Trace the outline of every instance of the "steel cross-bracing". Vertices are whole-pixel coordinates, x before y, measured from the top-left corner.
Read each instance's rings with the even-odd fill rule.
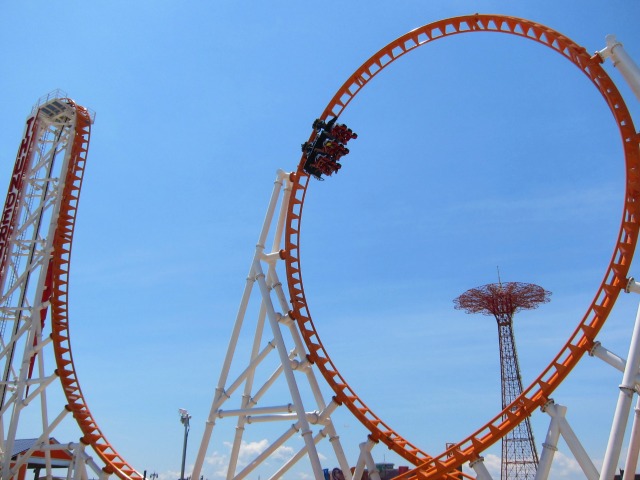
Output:
[[[502,438],[501,480],[534,480],[539,460],[529,417],[527,417]],[[498,320],[500,356],[502,387],[502,409],[511,405],[522,392],[523,388],[512,325],[511,315],[500,315],[501,319]]]
[[[325,399],[320,389],[316,375],[309,362],[304,344],[289,311],[289,304],[276,268],[276,263],[282,263],[281,243],[291,187],[291,174],[280,171],[277,176],[265,219],[250,267],[230,342],[216,389],[192,476],[199,478],[216,421],[231,418],[236,424],[226,478],[245,478],[257,467],[282,447],[297,433],[304,439],[303,446],[291,457],[281,463],[273,478],[280,478],[302,458],[308,458],[315,478],[323,478],[323,471],[316,444],[325,439],[329,441],[342,470],[350,480],[349,467],[331,417],[338,404],[333,398]],[[238,461],[241,445],[246,440],[250,424],[273,423],[280,435],[268,447],[242,468]],[[233,360],[239,356],[238,342],[243,326],[253,333],[252,348],[243,363],[244,367],[236,378],[229,379]],[[284,378],[290,395],[278,398],[282,403],[272,404],[263,399],[276,382]],[[256,286],[259,301],[255,315],[247,314],[251,297]],[[260,372],[260,368],[273,355],[278,357],[273,371]],[[303,402],[302,383],[311,396]],[[267,249],[267,240],[272,237],[272,247]],[[237,407],[224,409],[229,404]]]

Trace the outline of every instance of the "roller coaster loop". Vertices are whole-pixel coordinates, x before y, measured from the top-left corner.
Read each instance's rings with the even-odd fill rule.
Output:
[[[594,340],[607,318],[620,292],[626,286],[628,271],[638,239],[640,190],[640,152],[638,146],[640,140],[627,107],[613,82],[601,66],[602,60],[598,55],[589,55],[586,50],[556,31],[531,21],[506,16],[477,14],[442,20],[417,28],[390,43],[371,57],[348,78],[329,103],[320,118],[339,117],[357,94],[379,73],[405,54],[436,40],[464,33],[492,32],[511,34],[537,42],[557,52],[580,69],[601,93],[610,109],[620,132],[625,159],[626,187],[621,223],[612,256],[593,300],[572,334],[558,353],[515,401],[480,428],[442,453],[432,457],[398,434],[369,408],[351,388],[330,357],[313,322],[303,285],[300,257],[300,239],[303,208],[310,177],[303,171],[305,156],[292,176],[292,191],[287,213],[284,257],[292,310],[309,352],[309,356],[334,391],[338,400],[368,429],[373,440],[382,442],[417,468],[397,478],[440,478],[464,463],[478,459],[481,452],[495,443],[549,400],[552,393],[594,344]],[[310,143],[314,141],[315,131],[309,138]]]

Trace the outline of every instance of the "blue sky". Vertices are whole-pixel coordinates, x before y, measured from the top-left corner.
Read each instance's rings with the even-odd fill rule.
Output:
[[[630,55],[640,62],[639,3],[631,1],[443,2],[182,2],[18,2],[0,7],[1,89],[5,94],[0,132],[0,178],[8,181],[26,117],[37,98],[58,87],[96,113],[74,244],[70,297],[74,357],[87,402],[110,442],[139,470],[157,471],[164,480],[178,478],[183,436],[176,409],[186,407],[193,415],[187,465],[193,462],[277,168],[294,170],[311,124],[349,75],[378,49],[412,29],[443,18],[478,12],[519,16],[555,28],[592,52],[603,49],[605,35],[615,33]],[[601,95],[573,65],[543,46],[507,35],[473,34],[437,41],[405,56],[368,85],[341,118],[359,133],[339,175],[310,188],[305,209],[302,239],[303,273],[311,310],[330,354],[359,395],[396,430],[429,452],[440,453],[445,442],[460,440],[498,413],[500,399],[495,321],[454,310],[452,300],[468,288],[496,281],[498,264],[504,281],[534,282],[553,292],[552,302],[517,317],[516,334],[524,382],[531,381],[557,352],[584,313],[604,273],[617,234],[622,204],[623,167],[619,134]],[[569,407],[569,419],[595,460],[602,458],[621,376],[587,357],[553,398]],[[638,300],[623,294],[602,334],[602,344],[624,356]],[[342,438],[350,457],[364,437],[354,419],[344,414]],[[605,66],[622,92],[636,122],[640,122],[640,105],[610,63]],[[549,420],[540,413],[532,419],[538,444],[542,443]],[[578,478],[569,459],[557,478]],[[373,456],[402,464],[380,445]],[[61,442],[78,437],[70,426]],[[224,454],[223,438],[210,455]],[[213,466],[204,474],[217,479]]]

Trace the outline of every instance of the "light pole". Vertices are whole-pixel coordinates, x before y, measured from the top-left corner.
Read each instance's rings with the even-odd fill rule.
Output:
[[[184,473],[185,467],[186,453],[188,436],[189,428],[189,420],[191,417],[186,409],[179,409],[180,419],[181,422],[184,426],[184,438],[182,458],[181,473],[180,480],[185,480]]]

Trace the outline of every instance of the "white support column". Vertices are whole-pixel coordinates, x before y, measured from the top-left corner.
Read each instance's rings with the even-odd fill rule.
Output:
[[[484,464],[484,457],[480,456],[475,460],[469,463],[469,465],[476,473],[476,480],[493,480],[489,472]]]
[[[302,399],[289,359],[289,355],[285,345],[279,323],[280,318],[276,312],[270,299],[269,287],[266,285],[265,276],[258,260],[254,264],[254,271],[256,274],[256,279],[266,306],[267,316],[275,339],[276,347],[282,364],[284,368],[283,372],[287,381],[297,415],[302,437],[308,450],[308,454],[315,477],[319,479],[323,477],[322,467],[313,440],[313,435],[308,423]]]
[[[552,422],[558,426],[559,431],[577,462],[588,480],[597,480],[599,477],[599,473],[582,445],[575,434],[565,417],[567,408],[561,405],[556,404],[551,400],[543,407],[543,411],[552,416]],[[557,440],[552,437],[548,437],[549,441],[549,449],[555,448],[557,444]]]
[[[217,386],[192,474],[193,478],[200,478],[215,423],[232,420],[236,426],[228,462],[227,478],[239,480],[267,463],[276,470],[271,479],[280,478],[303,457],[308,458],[314,478],[323,479],[323,472],[316,444],[328,438],[334,451],[336,459],[347,480],[351,480],[350,469],[331,418],[332,413],[339,404],[332,402],[326,402],[318,384],[313,367],[307,357],[308,352],[296,324],[288,315],[291,305],[278,275],[284,264],[280,251],[291,192],[291,175],[279,170],[260,233]],[[284,427],[295,423],[262,453],[258,454],[238,473],[241,444],[249,431],[267,423],[275,425],[284,423]],[[297,454],[280,466],[274,464],[273,452],[297,433],[302,437],[304,446],[296,448]],[[253,335],[248,359],[241,359],[246,366],[240,375],[230,384],[231,365],[236,370],[240,343],[248,346],[247,337]],[[250,313],[258,296],[260,310],[256,320]],[[264,364],[276,367],[270,377],[261,364],[268,358],[269,362]],[[262,405],[259,400],[284,396],[275,403]],[[267,250],[266,243],[270,237],[273,241],[271,250]],[[274,336],[265,345],[265,334]],[[273,428],[269,427],[267,436],[273,435]],[[266,396],[267,391],[276,395]],[[227,403],[225,410],[220,408]]]
[[[356,470],[354,473],[354,478],[358,479],[362,479],[362,470],[360,470],[360,474],[358,476],[358,469],[362,469],[364,465],[367,467],[369,479],[372,480],[380,480],[380,476],[377,470],[375,463],[371,454],[372,447],[376,445],[370,438],[368,441],[360,444],[360,454],[357,465]]]
[[[638,370],[640,367],[640,305],[639,307],[633,331],[626,365],[618,398],[616,409],[601,473],[600,480],[610,480],[614,477],[618,462],[633,397],[635,390],[635,381]]]
[[[637,466],[640,447],[640,398],[638,398],[636,402],[635,413],[632,427],[624,470],[623,480],[634,480]]]
[[[359,448],[360,452],[354,471],[353,476],[353,480],[361,480],[365,469],[365,464],[364,451],[368,449],[369,451],[375,444],[370,438],[368,441],[363,443],[359,444]]]
[[[73,459],[72,463],[73,467],[73,480],[82,480],[83,476],[83,472],[85,472],[85,459],[84,444],[80,443],[74,445],[73,454]]]
[[[228,377],[231,364],[243,322],[253,285],[255,280],[249,275],[246,280],[245,288],[242,297],[226,355],[215,392],[208,418],[206,422],[203,436],[197,456],[192,475],[193,478],[199,478],[202,466],[204,462],[206,454],[215,424],[215,418],[216,412],[224,401],[229,397],[225,389],[226,382]]]
[[[638,99],[640,100],[640,69],[626,52],[621,43],[617,41],[615,35],[608,35],[605,37],[606,45],[605,49],[597,52],[602,59],[610,58],[614,65],[621,73]]]
[[[111,475],[106,472],[96,463],[94,459],[85,452],[85,465],[89,466],[92,472],[92,478],[98,477],[101,480],[107,480]]]
[[[234,439],[230,455],[229,465],[227,471],[227,478],[231,478],[236,469],[242,443],[242,440],[245,429],[246,415],[239,416],[236,427]],[[266,314],[266,310],[263,303],[260,309],[250,359],[251,366],[260,354],[260,346],[264,329],[264,322]],[[251,402],[251,395],[255,370],[251,369],[247,374],[242,400],[242,409],[249,409],[252,407]]]
[[[541,410],[548,413],[551,417],[551,419],[541,455],[536,473],[535,480],[547,480],[549,475],[554,456],[557,449],[557,445],[560,435],[560,427],[557,415],[553,415],[549,412],[547,412],[547,408],[554,405],[551,399],[548,403],[543,406]],[[564,411],[562,411],[562,416],[564,416]]]
[[[352,473],[345,454],[335,429],[332,422],[325,428],[329,434],[329,441],[333,448],[337,458],[339,464],[344,476],[345,480],[353,480]]]
[[[589,355],[598,358],[623,373],[626,364],[625,360],[615,354],[602,346],[600,342],[595,342],[593,348],[589,351]]]
[[[203,436],[191,476],[196,479],[200,477],[201,471],[213,431],[216,412],[227,395],[225,388],[233,359],[255,280],[254,266],[264,251],[264,245],[273,222],[273,218],[283,184],[283,180],[288,174],[282,170],[278,170],[271,196],[263,223],[254,255],[244,289],[225,358],[208,418],[206,422]]]

